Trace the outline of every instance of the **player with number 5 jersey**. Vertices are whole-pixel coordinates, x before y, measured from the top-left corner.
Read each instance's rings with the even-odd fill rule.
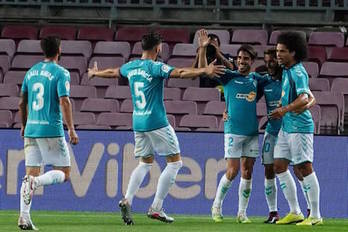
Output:
[[[171,223],[175,220],[165,214],[162,206],[164,200],[168,193],[170,188],[174,183],[178,172],[182,165],[179,144],[174,130],[168,122],[163,100],[164,81],[169,78],[192,78],[202,75],[206,75],[212,77],[224,74],[224,66],[215,66],[212,64],[204,68],[175,68],[161,62],[156,61],[158,56],[161,51],[161,36],[156,33],[150,33],[143,36],[142,43],[143,53],[141,59],[131,61],[119,68],[108,69],[99,71],[96,64],[89,71],[89,77],[97,76],[106,78],[113,77],[127,78],[128,80],[132,96],[133,108],[133,126],[135,141],[135,157],[140,158],[139,164],[132,172],[125,197],[119,203],[122,218],[126,225],[132,225],[134,223],[131,213],[131,207],[134,197],[146,175],[151,169],[154,159],[154,152],[166,158],[167,166],[160,175],[154,200],[148,211],[147,216],[167,223]]]

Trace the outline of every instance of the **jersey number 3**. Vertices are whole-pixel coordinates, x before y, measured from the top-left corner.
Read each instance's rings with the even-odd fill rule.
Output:
[[[41,110],[44,106],[44,97],[43,99],[44,93],[44,87],[42,83],[35,83],[33,86],[33,90],[34,92],[38,91],[36,95],[36,101],[33,101],[32,106],[33,110],[37,111]]]
[[[135,100],[136,106],[140,109],[144,109],[146,105],[146,99],[144,93],[144,92],[140,89],[144,87],[144,83],[142,82],[134,82],[134,88],[135,94],[137,98],[136,102]],[[140,96],[140,100],[139,98]]]

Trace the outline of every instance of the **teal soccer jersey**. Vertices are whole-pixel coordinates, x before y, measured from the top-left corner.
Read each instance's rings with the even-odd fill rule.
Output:
[[[263,86],[269,82],[269,78],[265,77],[253,72],[246,76],[242,76],[238,71],[234,71],[226,70],[226,72],[220,79],[220,80],[224,87],[224,94],[226,103],[226,107],[228,112],[228,119],[224,125],[224,130],[225,134],[231,134],[251,136],[258,134],[258,122],[256,112],[256,108],[257,92],[258,86]]]
[[[302,63],[298,63],[287,69],[283,68],[282,83],[282,99],[281,97],[282,106],[286,106],[293,102],[298,96],[305,93],[309,95],[308,75]],[[282,127],[283,131],[290,133],[314,133],[314,125],[311,114],[309,110],[305,110],[302,114],[298,114],[291,112],[286,113],[283,118],[282,123]]]
[[[129,84],[132,96],[133,110],[133,131],[145,132],[161,128],[169,125],[167,118],[163,100],[164,80],[169,78],[170,74],[174,68],[161,62],[157,62],[147,59],[143,60],[134,60],[123,65],[120,70],[121,76],[125,77],[129,80]]]
[[[261,89],[260,89],[265,97],[267,108],[267,113],[268,115],[275,109],[279,107],[280,103],[282,88],[281,81],[279,80],[275,80],[270,77],[270,82]],[[282,121],[281,119],[272,119],[268,118],[268,122],[266,128],[266,132],[273,135],[273,136],[277,136],[279,131],[281,127]]]
[[[22,93],[27,93],[28,97],[28,114],[24,137],[39,138],[60,137],[64,136],[63,124],[62,119],[62,114],[60,109],[59,98],[63,96],[69,96],[70,90],[70,75],[68,71],[54,62],[40,62],[32,67],[26,74],[22,86]]]

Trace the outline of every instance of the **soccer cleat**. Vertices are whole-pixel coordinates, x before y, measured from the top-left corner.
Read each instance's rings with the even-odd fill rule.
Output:
[[[269,224],[275,224],[277,220],[278,222],[279,218],[279,215],[277,211],[272,211],[274,212],[270,212],[269,215],[268,219],[264,221],[264,223]]]
[[[119,203],[119,206],[121,214],[123,220],[126,225],[134,225],[134,221],[133,221],[131,212],[131,208],[127,200],[126,199],[122,199]]]
[[[22,230],[33,230],[37,231],[40,230],[36,227],[35,226],[30,219],[25,219],[24,217],[20,216],[18,220],[18,227]]]
[[[276,222],[277,225],[283,225],[287,224],[296,223],[300,222],[304,220],[304,217],[302,213],[298,214],[290,213],[288,213],[285,217]]]
[[[31,202],[35,189],[35,184],[34,177],[30,175],[26,175],[23,179],[23,182],[24,186],[22,194],[23,200],[26,205],[29,205]]]
[[[221,207],[214,207],[214,205],[211,209],[212,220],[213,218],[214,222],[219,223],[223,221],[223,216],[221,211]]]
[[[247,218],[249,217],[246,216],[246,214],[240,213],[238,213],[237,218],[237,223],[246,224],[252,223],[251,222],[251,220]]]
[[[158,220],[166,223],[170,223],[174,222],[174,218],[167,216],[164,211],[163,208],[160,210],[159,211],[154,209],[155,208],[150,207],[148,212],[147,215],[149,218]]]
[[[300,226],[307,226],[318,225],[322,225],[323,223],[323,219],[321,218],[315,218],[309,217],[307,218],[301,222],[300,222],[295,225]]]

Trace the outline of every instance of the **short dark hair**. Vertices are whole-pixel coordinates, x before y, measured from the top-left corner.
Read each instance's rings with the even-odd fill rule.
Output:
[[[305,39],[302,35],[297,32],[291,31],[287,31],[289,32],[283,32],[279,35],[277,40],[277,44],[281,44],[285,45],[289,52],[295,52],[295,54],[294,59],[298,62],[302,61],[307,58],[307,43]]]
[[[218,43],[219,47],[221,43],[220,44],[220,39],[219,38],[216,34],[210,33],[209,35],[208,33],[208,38],[213,39],[213,40],[216,39]]]
[[[247,44],[243,44],[238,50],[237,53],[237,57],[238,55],[240,52],[240,51],[247,52],[250,56],[253,61],[257,56],[257,53],[252,46]]]
[[[60,45],[61,43],[60,38],[53,36],[49,36],[42,39],[41,40],[40,44],[42,49],[45,56],[45,57],[50,58],[55,57],[59,52]]]
[[[160,44],[162,42],[162,38],[160,34],[156,32],[150,32],[150,33],[143,35],[141,43],[142,47],[142,48],[144,51],[151,50],[156,46]]]
[[[270,48],[268,50],[267,48],[264,52],[264,55],[269,55],[273,57],[274,58],[278,57],[276,55],[276,48]]]

